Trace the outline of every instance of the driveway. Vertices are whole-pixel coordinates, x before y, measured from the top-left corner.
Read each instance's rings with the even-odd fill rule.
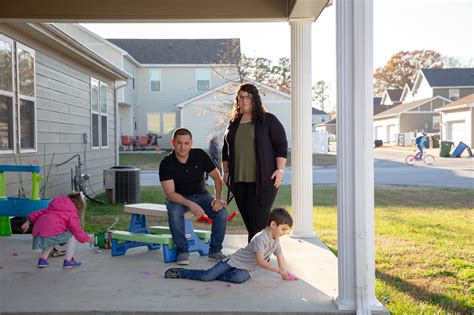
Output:
[[[439,157],[439,151],[430,152],[435,156],[435,163],[430,166],[426,165],[422,162],[414,166],[409,166],[405,164],[405,158],[411,151],[388,150],[386,149],[381,150],[377,149],[374,152],[374,167],[375,185],[409,185],[430,186],[460,188],[474,189],[474,159],[465,157],[459,158],[443,158]],[[314,166],[312,174],[314,184],[323,185],[336,185],[337,173],[336,167],[322,167]],[[158,172],[154,171],[145,171],[141,173],[141,185],[146,186],[150,186],[159,185]],[[283,185],[291,185],[291,167],[286,168]]]

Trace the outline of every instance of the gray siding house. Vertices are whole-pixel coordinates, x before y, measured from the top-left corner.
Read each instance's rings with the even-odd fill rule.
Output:
[[[474,68],[452,68],[448,69],[422,69],[418,72],[412,91],[414,99],[419,99],[436,96],[441,96],[450,100],[454,101],[474,93]]]
[[[77,157],[62,166],[54,166],[76,155],[80,156],[90,179],[87,183],[88,193],[100,192],[103,187],[103,169],[113,166],[118,159],[117,148],[116,119],[117,115],[115,94],[116,80],[128,80],[128,74],[81,44],[51,24],[0,23],[0,164],[13,165],[40,165],[44,171],[52,164],[45,196],[50,197],[69,192],[71,188],[71,170],[78,162]],[[7,195],[13,196],[18,194],[20,186],[19,176],[15,173],[7,173]],[[31,185],[31,176],[23,173],[22,182],[28,196]]]

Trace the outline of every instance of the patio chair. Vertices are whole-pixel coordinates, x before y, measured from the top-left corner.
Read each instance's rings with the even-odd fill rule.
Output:
[[[141,136],[138,144],[140,149],[143,149],[147,150],[148,148],[148,137],[146,136]]]
[[[149,147],[154,146],[152,145],[156,145],[155,144],[157,137],[156,135],[152,135],[149,139],[148,146]]]
[[[132,150],[136,150],[139,145],[138,142],[139,142],[138,139],[140,139],[136,136],[130,136],[130,144],[132,148]]]
[[[121,136],[121,140],[122,146],[123,146],[125,150],[129,150],[132,145],[129,137],[130,136],[124,135]]]

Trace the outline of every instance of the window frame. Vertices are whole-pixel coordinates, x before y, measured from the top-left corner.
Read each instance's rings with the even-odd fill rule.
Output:
[[[162,121],[162,112],[147,112],[146,114],[146,118],[147,122],[146,127],[147,133],[155,133],[155,131],[149,129],[150,121],[150,116],[153,115],[158,115],[158,119],[159,129],[156,133],[160,136],[162,135],[162,128],[163,130]]]
[[[108,134],[108,102],[108,86],[105,82],[99,81],[99,110],[100,114],[99,117],[100,125],[99,123],[100,133],[99,144],[101,149],[108,149]],[[102,120],[103,117],[105,117],[107,125],[105,130],[106,134],[106,141],[107,141],[106,145],[103,145]],[[102,87],[105,87],[105,112],[106,113],[102,112],[102,105],[101,101],[102,97]]]
[[[440,130],[441,128],[441,117],[440,115],[436,115],[432,117],[432,128],[435,130]],[[436,117],[438,121],[436,123],[435,121]],[[435,124],[437,124],[437,128],[436,126]]]
[[[33,153],[37,152],[37,114],[36,97],[37,93],[36,88],[36,57],[35,50],[21,43],[16,42],[15,52],[16,70],[16,81],[17,97],[16,101],[17,125],[18,126],[17,131],[18,142],[19,148],[18,146],[19,153]],[[20,87],[19,68],[18,55],[19,49],[25,50],[33,55],[33,92],[34,96],[28,96],[20,94]],[[34,129],[33,133],[34,139],[33,144],[33,148],[22,149],[21,144],[21,119],[20,110],[21,100],[24,100],[33,102],[33,110],[34,118],[33,116]]]
[[[196,69],[195,70],[195,82],[196,92],[206,92],[211,90],[211,73],[210,69],[204,68],[198,68]],[[205,72],[207,79],[208,83],[209,82],[207,90],[202,90],[198,88],[198,81],[206,81],[204,80],[199,78],[200,74],[202,75]]]
[[[456,88],[452,88],[451,90],[450,88],[448,93],[449,93],[448,97],[450,101],[455,101],[459,99],[460,97],[460,89]],[[452,97],[455,97],[455,99],[452,99]],[[455,94],[454,92],[456,91],[457,93]]]
[[[108,91],[109,85],[106,83],[96,78],[91,76],[90,79],[90,105],[91,137],[90,141],[91,145],[91,150],[108,149],[109,138],[108,127],[109,129],[108,116],[109,116],[108,109],[109,105],[108,98]],[[98,99],[97,110],[94,110],[92,100],[93,102],[92,94],[93,88],[93,84],[97,84],[98,90]],[[98,126],[97,130],[98,134],[98,145],[94,147],[94,133],[93,129],[94,119],[94,115],[98,115]],[[106,138],[107,144],[103,146],[102,136],[103,138],[102,125],[102,118],[105,117],[107,123],[106,132]],[[105,87],[106,94],[105,99],[105,112],[102,111],[102,88]]]
[[[11,116],[12,140],[13,141],[11,149],[0,149],[0,155],[7,154],[14,154],[16,149],[17,136],[16,127],[16,117],[15,113],[16,107],[16,100],[15,95],[16,95],[15,72],[15,59],[16,51],[13,39],[7,37],[0,33],[0,40],[10,44],[11,48],[12,57],[11,68],[12,91],[0,90],[0,95],[5,96],[11,98],[12,106],[11,112]]]
[[[92,150],[96,149],[100,149],[101,140],[100,123],[100,81],[94,77],[90,77],[90,110],[91,116],[90,114],[91,124],[91,142],[90,140]],[[98,116],[98,126],[97,130],[98,134],[98,145],[94,147],[94,143],[93,116],[94,114]],[[93,82],[98,84],[97,85],[98,89],[97,106],[97,110],[93,110],[93,99],[92,95],[93,91]]]
[[[149,69],[149,92],[154,93],[158,93],[162,91],[163,90],[162,81],[162,70],[158,68],[151,68],[153,69]],[[152,73],[155,72],[159,73],[159,80],[153,80],[154,81],[158,81],[159,83],[159,90],[152,90]]]

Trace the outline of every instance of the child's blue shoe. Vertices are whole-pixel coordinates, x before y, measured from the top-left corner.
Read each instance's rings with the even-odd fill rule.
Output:
[[[77,267],[81,265],[81,263],[79,262],[74,260],[74,258],[70,258],[72,259],[70,260],[69,261],[65,259],[63,264],[63,268],[67,269]]]
[[[48,259],[40,258],[38,261],[38,265],[37,263],[38,268],[45,268],[49,266],[49,264],[47,260]]]

